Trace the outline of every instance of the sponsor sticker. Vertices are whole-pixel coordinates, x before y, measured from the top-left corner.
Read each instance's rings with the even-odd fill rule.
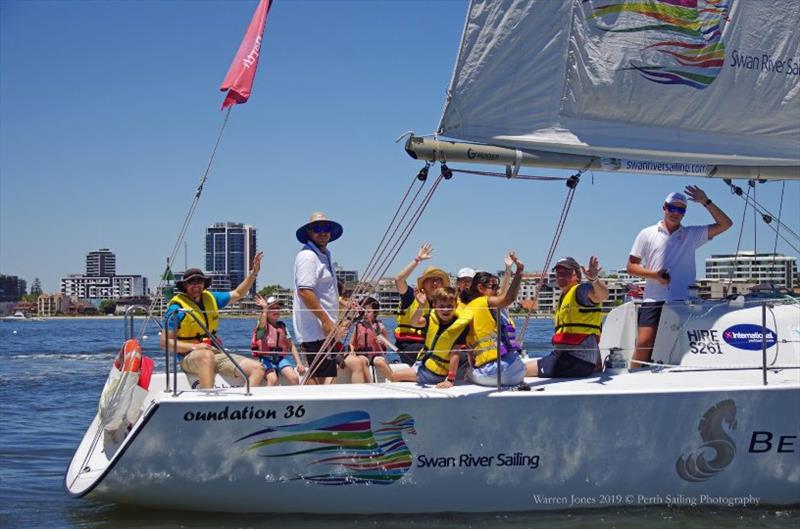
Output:
[[[722,335],[725,342],[733,347],[745,350],[762,350],[763,329],[760,325],[750,324],[738,324],[728,328],[723,331]],[[767,348],[771,347],[777,343],[777,334],[772,330],[766,327],[766,335],[765,339]]]

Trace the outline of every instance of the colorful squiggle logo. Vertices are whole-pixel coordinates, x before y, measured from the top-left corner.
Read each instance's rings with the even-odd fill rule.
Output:
[[[631,0],[631,1],[608,3],[592,7],[590,18],[599,30],[612,33],[643,33],[657,34],[663,39],[642,48],[641,62],[631,61],[629,69],[635,69],[646,79],[655,83],[683,85],[698,89],[706,88],[718,77],[724,63],[725,51],[722,33],[733,0]],[[617,17],[613,23],[604,23],[603,18]]]
[[[404,413],[390,421],[381,423],[382,427],[373,432],[370,415],[364,411],[349,411],[306,422],[280,426],[261,430],[240,438],[236,442],[250,440],[244,451],[258,450],[261,457],[270,458],[305,457],[309,472],[289,477],[288,480],[302,480],[324,485],[379,484],[384,485],[393,483],[401,478],[411,467],[412,455],[403,438],[403,433],[416,434],[413,417]]]

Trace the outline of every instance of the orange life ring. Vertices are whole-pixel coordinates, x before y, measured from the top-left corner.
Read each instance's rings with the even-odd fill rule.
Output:
[[[142,360],[142,349],[140,344],[136,338],[125,341],[120,351],[115,360],[114,365],[118,370],[136,373],[140,371]]]

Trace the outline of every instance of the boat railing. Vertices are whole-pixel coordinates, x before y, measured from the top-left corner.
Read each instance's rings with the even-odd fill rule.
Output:
[[[140,310],[146,315],[149,308],[142,305],[131,305],[125,310],[123,318],[123,324],[124,342],[135,337],[134,326],[134,311]]]
[[[179,321],[177,321],[178,315],[182,313],[192,317],[197,324],[202,328],[213,344],[214,348],[225,354],[232,363],[235,368],[242,376],[245,382],[246,391],[245,396],[251,396],[249,377],[228,351],[224,348],[222,343],[216,335],[210,332],[206,325],[193,310],[189,309],[180,308],[165,312],[164,320],[164,332],[166,333],[171,320],[174,324],[174,328],[177,329]],[[173,338],[173,355],[172,386],[173,396],[177,396],[178,392],[177,388],[178,384],[177,380],[178,368],[178,337],[176,332]],[[165,391],[169,392],[170,388],[169,376],[170,352],[169,344],[170,342],[168,334],[165,334],[165,359],[166,387]]]

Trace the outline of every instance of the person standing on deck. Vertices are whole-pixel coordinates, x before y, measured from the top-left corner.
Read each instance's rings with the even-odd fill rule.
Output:
[[[526,364],[526,376],[549,378],[577,378],[590,376],[600,364],[599,341],[603,316],[599,305],[609,297],[608,287],[598,276],[601,269],[597,257],[591,256],[588,268],[583,268],[573,257],[565,257],[559,260],[553,269],[556,275],[556,281],[561,291],[560,299],[554,314],[554,334],[552,338],[553,351],[548,355]],[[586,276],[587,282],[581,283],[582,274]]]
[[[296,238],[304,246],[296,257],[294,267],[293,327],[309,368],[313,370],[309,383],[324,384],[332,383],[337,374],[337,362],[334,353],[329,354],[320,362],[314,362],[314,358],[320,350],[327,337],[335,331],[339,313],[339,291],[328,244],[340,238],[343,233],[343,228],[339,223],[329,220],[323,212],[316,212],[311,214],[309,221],[296,230]]]
[[[265,370],[258,361],[234,354],[229,357],[215,346],[211,338],[216,336],[219,320],[219,309],[239,300],[248,293],[259,273],[263,252],[258,252],[255,256],[250,274],[231,292],[214,292],[206,290],[213,280],[196,267],[186,270],[181,280],[177,281],[176,285],[180,292],[171,299],[167,311],[168,329],[161,333],[161,346],[165,349],[167,340],[173,340],[177,334],[177,353],[181,361],[181,367],[186,373],[197,375],[199,379],[199,387],[205,389],[213,388],[215,373],[234,378],[241,376],[233,362],[239,365],[246,374],[252,386],[259,386],[264,378]],[[191,316],[181,312],[175,317],[169,317],[170,311],[184,309],[192,311],[205,326],[211,335]]]
[[[638,360],[650,362],[663,303],[688,298],[688,286],[695,281],[695,250],[731,227],[732,220],[697,186],[687,186],[684,193],[670,193],[666,198],[662,207],[664,218],[656,224],[644,229],[637,235],[630,253],[627,268],[627,273],[646,279],[643,302],[639,311],[637,345],[631,360],[631,368],[642,367]],[[681,224],[687,209],[687,194],[689,200],[702,204],[712,216],[714,223],[709,225],[685,226]]]

